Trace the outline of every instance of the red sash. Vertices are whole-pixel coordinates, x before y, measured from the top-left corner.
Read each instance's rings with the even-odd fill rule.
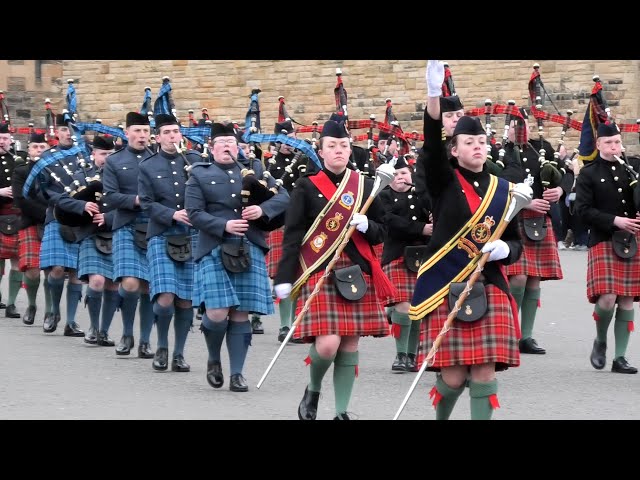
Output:
[[[378,299],[385,301],[389,298],[396,296],[397,292],[386,275],[385,275],[372,247],[360,232],[356,230],[350,238],[354,243],[358,251],[363,258],[368,261],[371,269],[373,283]],[[322,170],[318,174],[309,178],[325,198],[331,199],[337,190],[336,186]],[[357,198],[355,207],[359,210],[362,203],[363,198]],[[360,175],[348,169],[347,169],[345,175]]]

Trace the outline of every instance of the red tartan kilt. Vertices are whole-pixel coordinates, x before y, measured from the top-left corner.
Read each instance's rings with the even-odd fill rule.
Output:
[[[379,260],[377,261],[381,261],[383,253],[384,244],[382,243],[372,246],[373,249],[377,259]]]
[[[456,319],[449,330],[444,336],[439,349],[435,356],[435,362],[428,370],[437,371],[442,367],[458,365],[475,365],[495,362],[497,371],[520,365],[520,356],[513,313],[509,297],[494,285],[488,284],[486,288],[488,305],[489,309],[483,318],[475,322],[463,322]],[[450,311],[447,298],[441,305],[422,320],[419,349],[418,354],[418,365],[421,365],[431,349],[433,342],[441,330]]]
[[[282,247],[284,231],[284,227],[274,230],[270,232],[267,241],[270,250],[267,254],[266,261],[270,278],[275,278],[277,271],[278,265],[282,257]]]
[[[18,258],[19,254],[19,231],[15,234],[11,235],[5,235],[4,233],[0,233],[0,259],[7,259]]]
[[[323,283],[318,293],[313,299],[308,310],[295,331],[294,337],[303,338],[305,342],[312,342],[315,336],[332,334],[344,336],[385,336],[389,334],[389,327],[383,306],[376,296],[371,277],[363,272],[364,278],[368,287],[367,292],[363,298],[354,302],[344,300],[336,291],[331,275]],[[324,273],[323,270],[311,276],[305,285],[301,288],[299,297],[297,302],[296,315],[301,311],[307,299]],[[335,265],[335,269],[343,268],[354,264],[351,260],[342,256]]]
[[[590,303],[595,304],[601,294],[614,294],[622,296],[633,296],[635,301],[640,301],[640,253],[628,260],[619,258],[613,251],[612,240],[601,242],[589,248],[588,253],[587,278],[587,296]],[[636,239],[640,245],[640,234],[636,234]]]
[[[390,300],[386,305],[388,306],[403,302],[411,302],[417,279],[417,273],[411,271],[405,266],[404,257],[401,257],[382,267],[383,270],[389,279],[392,285],[396,288],[398,295]]]
[[[29,269],[40,268],[40,254],[41,242],[38,237],[36,226],[31,226],[25,229],[20,230],[18,235],[19,239],[19,267],[20,271],[24,272]]]
[[[523,218],[530,218],[540,215],[528,210],[524,210],[518,216],[518,227],[523,243],[523,249],[521,257],[516,263],[506,266],[506,276],[525,275],[533,277],[541,277],[541,280],[558,280],[563,278],[563,275],[558,252],[556,239],[554,234],[550,217],[546,215],[547,235],[542,241],[533,241],[528,238],[524,231],[524,227]]]

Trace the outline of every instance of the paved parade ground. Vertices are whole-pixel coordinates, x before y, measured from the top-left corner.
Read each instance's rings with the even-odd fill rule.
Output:
[[[249,385],[249,393],[233,393],[228,390],[228,358],[224,344],[222,356],[225,386],[215,391],[206,382],[206,347],[197,323],[187,342],[184,359],[191,365],[191,373],[154,372],[150,360],[137,359],[138,321],[135,326],[136,347],[128,357],[116,357],[114,347],[101,347],[85,344],[82,338],[63,337],[65,311],[55,334],[45,334],[42,329],[43,301],[40,297],[39,309],[34,326],[25,326],[20,319],[7,319],[0,310],[0,419],[297,419],[297,407],[308,379],[308,368],[304,363],[308,346],[289,344],[259,391],[256,384],[279,346],[277,339],[278,315],[263,318],[265,334],[253,336],[244,373]],[[541,305],[534,329],[534,337],[547,351],[547,355],[523,355],[521,366],[498,374],[500,407],[493,416],[495,420],[530,419],[640,419],[640,375],[615,374],[610,371],[613,351],[613,321],[609,330],[607,366],[601,371],[594,370],[588,362],[595,331],[591,305],[586,300],[586,252],[562,251],[560,255],[565,280],[542,283]],[[395,355],[394,340],[388,337],[379,339],[366,338],[361,341],[359,372],[349,410],[358,419],[392,419],[416,373],[391,374],[391,365]],[[435,419],[428,395],[434,381],[434,373],[425,373],[400,419]],[[319,420],[334,417],[332,375],[331,368],[324,380],[318,415]],[[637,331],[631,335],[627,356],[631,365],[640,367],[640,342]],[[451,419],[469,419],[468,392],[464,392]],[[85,332],[89,324],[87,310],[80,304],[76,320]],[[117,342],[123,329],[118,311],[109,334]],[[26,310],[26,292],[20,291],[17,304],[20,314]],[[1,286],[6,298],[6,277]],[[155,351],[155,330],[151,345]]]

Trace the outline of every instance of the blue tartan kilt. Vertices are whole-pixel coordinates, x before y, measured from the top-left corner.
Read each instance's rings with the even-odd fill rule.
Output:
[[[121,281],[123,277],[132,277],[147,281],[149,280],[149,269],[146,252],[138,247],[134,242],[133,225],[125,225],[114,231],[113,240],[113,249],[112,253],[113,261],[113,281],[117,283]]]
[[[70,269],[77,269],[78,265],[79,247],[79,243],[70,243],[63,240],[60,233],[60,225],[57,221],[53,220],[45,226],[45,231],[41,245],[40,258],[40,268],[42,269],[60,266]]]
[[[184,262],[176,262],[169,257],[166,250],[166,240],[165,235],[178,235],[187,233],[187,229],[179,226],[174,226],[167,230],[161,235],[154,236],[148,241],[147,258],[150,269],[150,293],[152,301],[159,293],[172,293],[181,299],[191,300],[193,293],[194,269],[194,263],[192,259]],[[192,252],[195,252],[195,245],[196,229],[189,229]]]
[[[113,266],[112,255],[106,255],[96,249],[94,236],[93,235],[81,241],[79,256],[78,277],[83,281],[89,281],[89,275],[97,274],[111,280],[113,273]]]
[[[235,308],[239,311],[268,315],[275,313],[264,253],[260,248],[248,241],[251,261],[251,265],[248,271],[241,273],[230,273],[224,268],[221,258],[221,246],[217,247],[195,263],[193,301],[194,306],[200,306],[203,302],[206,308]]]

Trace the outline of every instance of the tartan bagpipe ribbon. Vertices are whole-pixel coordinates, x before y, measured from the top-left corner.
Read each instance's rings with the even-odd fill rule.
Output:
[[[597,80],[591,93],[589,102],[582,125],[580,140],[578,148],[578,159],[584,161],[589,161],[595,159],[597,155],[596,143],[597,129],[600,124],[607,121],[608,116],[605,110],[606,107],[602,92],[602,84]]]
[[[186,127],[180,126],[180,131],[183,136],[188,139],[192,142],[202,145],[206,143],[205,139],[211,135],[211,127],[207,125],[203,126]]]
[[[145,87],[145,92],[143,102],[139,112],[142,115],[148,115],[148,113],[151,108],[151,88],[149,87]]]
[[[171,114],[171,108],[170,93],[172,89],[169,79],[166,76],[163,80],[162,85],[158,93],[158,96],[154,103],[154,107],[153,110],[154,116],[161,114]]]
[[[84,142],[81,144],[75,145],[68,149],[61,149],[53,148],[42,153],[42,156],[33,166],[24,184],[22,193],[24,197],[28,196],[33,183],[45,168],[66,157],[76,155],[79,153],[89,157],[89,153]]]
[[[99,123],[92,123],[78,122],[73,125],[76,130],[82,135],[86,132],[91,131],[95,132],[102,133],[115,137],[121,138],[125,142],[127,142],[127,138],[125,132],[121,129],[116,127],[112,127]]]
[[[67,109],[71,120],[73,121],[74,116],[77,112],[77,97],[75,88],[72,80],[68,80],[68,87],[66,97]]]

